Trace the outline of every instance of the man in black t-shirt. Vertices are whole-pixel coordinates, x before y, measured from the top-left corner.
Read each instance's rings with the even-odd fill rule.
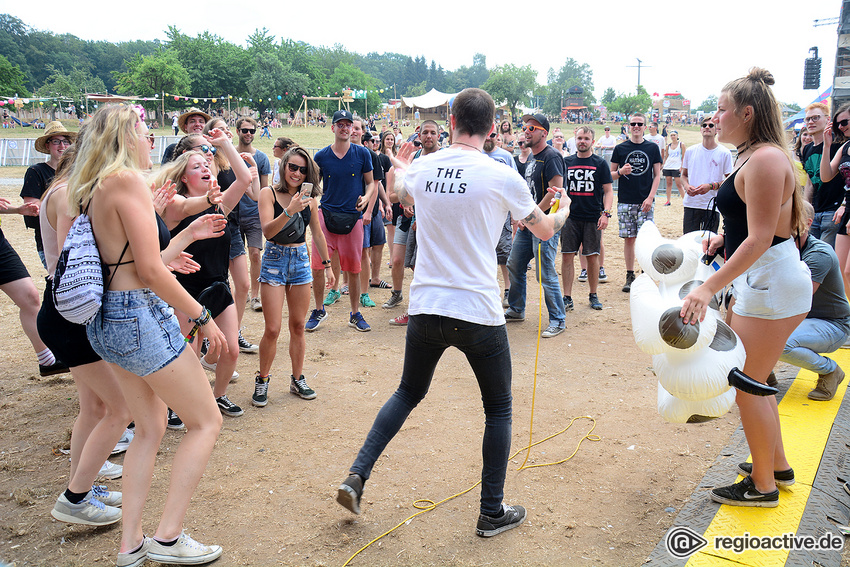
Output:
[[[603,307],[597,296],[602,234],[602,230],[607,229],[613,203],[613,189],[611,175],[607,161],[592,152],[595,135],[593,129],[587,126],[582,126],[576,129],[576,154],[565,158],[565,188],[571,200],[570,213],[561,231],[562,273],[565,310],[572,310],[573,302],[571,295],[574,273],[574,259],[580,248],[587,261],[587,273],[590,292],[589,297],[590,306],[597,311]]]
[[[618,208],[619,236],[624,239],[624,256],[627,272],[623,292],[630,292],[630,287],[635,278],[634,270],[635,258],[635,242],[638,231],[644,222],[654,220],[654,201],[661,176],[661,155],[657,144],[643,139],[646,126],[646,117],[641,113],[635,113],[629,117],[629,139],[615,146],[611,160],[612,179],[618,180]]]
[[[842,203],[844,196],[844,181],[842,176],[836,176],[828,182],[822,182],[820,176],[820,164],[823,152],[823,133],[828,117],[828,107],[823,103],[813,103],[806,108],[805,124],[808,132],[813,136],[813,142],[804,147],[801,153],[802,164],[808,175],[809,181],[806,185],[804,193],[805,199],[811,203],[814,208],[814,218],[809,232],[813,236],[825,242],[834,248],[838,225],[833,219],[835,212]],[[842,143],[832,143],[829,159],[832,159],[841,147]]]
[[[62,155],[67,148],[76,140],[77,133],[68,131],[60,121],[53,121],[46,126],[44,135],[36,139],[34,146],[37,151],[49,156],[46,162],[36,164],[28,168],[25,174],[24,181],[20,194],[26,204],[39,204],[43,195],[51,184]],[[46,270],[46,264],[39,222],[39,216],[24,216],[25,227],[34,229],[36,246],[41,261]]]
[[[508,263],[510,282],[508,301],[509,306],[505,315],[507,322],[523,321],[526,301],[526,276],[528,263],[539,255],[537,280],[542,283],[550,324],[541,334],[544,339],[556,336],[565,330],[565,310],[555,267],[559,236],[555,236],[542,242],[520,223],[512,245]],[[552,194],[547,191],[548,187],[563,187],[564,160],[559,152],[546,144],[549,128],[549,121],[543,114],[523,115],[525,143],[531,150],[533,155],[526,162],[525,178],[534,199],[542,210],[547,211],[552,204]]]

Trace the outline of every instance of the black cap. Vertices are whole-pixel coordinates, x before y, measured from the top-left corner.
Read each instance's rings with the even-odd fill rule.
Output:
[[[353,115],[347,110],[343,109],[337,111],[333,114],[332,123],[335,124],[341,120],[347,120],[353,123]]]
[[[536,121],[548,132],[550,131],[550,127],[548,119],[541,113],[537,113],[535,114],[525,115],[522,117],[522,121],[525,122],[532,119]]]
[[[370,131],[366,130],[362,133],[361,140],[364,141],[371,141],[372,139],[372,135]]]

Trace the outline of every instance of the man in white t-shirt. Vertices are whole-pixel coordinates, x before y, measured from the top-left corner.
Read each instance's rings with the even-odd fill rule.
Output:
[[[665,148],[665,141],[663,136],[659,134],[658,129],[658,122],[652,122],[648,129],[649,129],[649,134],[645,136],[645,140],[650,141],[654,143],[658,146],[659,150],[662,154]]]
[[[683,198],[684,213],[683,224],[683,233],[706,229],[716,233],[719,227],[719,214],[714,208],[714,200],[721,183],[733,170],[732,156],[728,149],[718,144],[715,138],[716,129],[711,116],[706,115],[701,121],[700,130],[703,142],[699,145],[693,145],[686,150],[682,164],[682,178],[686,193]]]
[[[610,135],[610,126],[604,127],[605,133],[596,143],[594,147],[602,149],[602,156],[610,166],[611,156],[613,152],[613,149],[616,144],[616,138]]]
[[[409,164],[402,185],[396,192],[402,205],[416,205],[418,256],[410,293],[409,320],[401,385],[380,411],[347,477],[338,489],[337,502],[359,515],[363,486],[380,454],[427,392],[439,360],[446,349],[453,345],[467,356],[480,388],[485,414],[481,499],[476,534],[487,538],[520,525],[526,519],[526,509],[503,503],[503,489],[511,441],[511,358],[496,272],[496,244],[507,212],[520,219],[533,234],[542,239],[549,239],[563,226],[569,206],[569,197],[562,198],[558,212],[548,216],[535,204],[524,178],[481,153],[485,139],[494,129],[495,104],[489,94],[479,89],[465,89],[455,98],[450,119],[454,139],[451,148],[410,162],[413,144],[404,144],[397,159]]]

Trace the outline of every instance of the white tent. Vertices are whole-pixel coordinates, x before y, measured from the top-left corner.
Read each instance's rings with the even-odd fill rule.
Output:
[[[446,105],[459,93],[443,93],[432,88],[429,92],[423,95],[415,97],[402,97],[402,102],[404,106],[411,108],[415,107],[424,108],[434,108],[440,106]]]

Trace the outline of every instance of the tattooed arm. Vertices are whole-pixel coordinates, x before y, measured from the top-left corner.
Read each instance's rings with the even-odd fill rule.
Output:
[[[542,211],[539,207],[535,207],[529,215],[521,221],[529,231],[542,240],[547,240],[551,238],[560,231],[564,224],[569,213],[569,207],[567,203],[567,206],[559,209],[556,213],[548,215]],[[564,204],[562,198],[562,206]]]

